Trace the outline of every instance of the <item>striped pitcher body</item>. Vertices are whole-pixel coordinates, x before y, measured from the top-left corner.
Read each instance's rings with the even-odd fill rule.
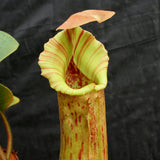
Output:
[[[58,95],[59,110],[61,130],[61,139],[60,156],[59,160],[108,160],[107,143],[106,122],[105,101],[104,94],[104,90],[99,90],[101,91],[94,91],[84,95],[78,96],[72,96],[64,94],[59,92]]]

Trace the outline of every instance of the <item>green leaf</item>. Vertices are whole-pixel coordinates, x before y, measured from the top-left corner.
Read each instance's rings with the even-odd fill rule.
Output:
[[[12,102],[9,106],[9,107],[14,105],[20,102],[20,99],[18,97],[14,96],[13,97],[13,101]]]
[[[18,48],[19,44],[12,36],[5,32],[1,31],[0,32],[0,62],[12,53]]]
[[[17,104],[19,102],[19,98],[15,97],[11,91],[10,89],[5,86],[1,84],[0,85],[0,111],[4,111],[11,106]]]
[[[38,64],[41,66],[42,75],[48,79],[50,83],[50,86],[56,90],[66,94],[73,95],[82,95],[95,90],[100,90],[105,88],[107,84],[107,70],[109,57],[107,51],[102,43],[95,39],[95,37],[89,32],[84,30],[80,27],[76,27],[76,28],[64,30],[60,32],[52,38],[44,46],[44,51],[40,55]],[[76,83],[78,84],[82,79],[82,83],[85,83],[87,78],[87,85],[83,85],[79,88],[73,88],[66,83],[67,70],[71,63],[72,60],[75,67],[80,71],[80,75],[75,75],[79,78]],[[84,78],[80,79],[82,73],[85,77],[85,81],[83,80]],[[72,78],[72,84],[74,81]]]

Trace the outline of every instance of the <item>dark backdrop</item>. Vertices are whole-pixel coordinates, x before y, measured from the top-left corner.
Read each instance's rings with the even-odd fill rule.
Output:
[[[108,72],[108,85],[105,90],[106,96],[106,108],[108,135],[108,144],[109,160],[160,160],[160,64],[160,0],[77,0],[3,0],[0,5],[0,29],[9,33],[17,39],[20,44],[19,49],[0,64],[0,82],[8,86],[22,101],[15,106],[8,109],[6,113],[12,128],[14,139],[14,148],[18,153],[20,160],[46,160],[53,159],[58,160],[60,144],[60,133],[58,107],[56,92],[49,87],[48,80],[40,76],[40,69],[37,63],[39,54],[43,49],[43,44],[57,33],[55,29],[73,13],[87,9],[97,9],[114,10],[117,14],[111,19],[101,24],[95,22],[83,26],[83,28],[93,33],[97,39],[103,43],[109,52],[110,61]],[[0,142],[5,148],[6,142],[5,130],[0,120]]]

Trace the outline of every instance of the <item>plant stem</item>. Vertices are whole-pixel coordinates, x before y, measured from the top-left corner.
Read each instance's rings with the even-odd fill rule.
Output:
[[[4,152],[3,151],[2,147],[0,145],[0,160],[7,160]]]
[[[7,144],[7,153],[6,154],[7,160],[11,159],[10,158],[11,153],[12,149],[12,135],[10,126],[6,117],[4,113],[0,111],[0,115],[3,121],[7,134],[7,141],[8,139]]]

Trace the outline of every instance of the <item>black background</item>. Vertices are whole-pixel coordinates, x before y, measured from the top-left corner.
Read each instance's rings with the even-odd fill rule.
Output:
[[[109,160],[160,160],[160,64],[160,0],[76,0],[3,0],[0,5],[0,29],[9,33],[17,39],[20,44],[19,49],[0,64],[0,82],[7,86],[21,99],[20,103],[5,112],[11,125],[13,134],[13,147],[18,153],[20,160],[46,160],[53,159],[58,160],[60,144],[60,134],[58,105],[56,92],[49,87],[48,80],[40,76],[40,69],[37,63],[39,54],[43,49],[43,44],[57,33],[55,29],[69,17],[73,13],[87,9],[97,9],[112,10],[116,11],[116,15],[106,22],[99,24],[94,22],[81,27],[93,33],[97,39],[104,44],[109,53],[110,60],[108,72],[108,85],[105,90],[106,96],[106,108],[108,135],[108,144]],[[0,144],[5,148],[6,142],[5,130],[0,120]]]

